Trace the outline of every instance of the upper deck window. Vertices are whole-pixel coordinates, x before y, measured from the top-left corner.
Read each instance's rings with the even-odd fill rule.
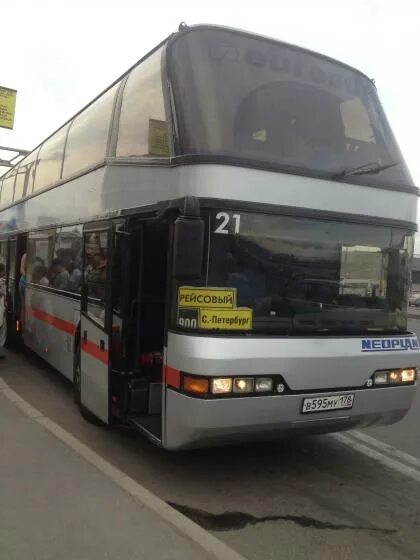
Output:
[[[180,133],[180,154],[202,154],[240,159],[260,165],[275,166],[289,172],[331,178],[342,171],[373,164],[377,167],[375,174],[351,175],[352,181],[375,185],[406,186],[412,182],[392,133],[381,108],[373,83],[358,71],[327,58],[287,45],[232,31],[198,28],[178,37],[169,49],[168,58],[174,90],[177,117]]]
[[[48,186],[60,180],[63,157],[64,147],[66,135],[69,125],[66,125],[44,142],[39,151],[39,156],[35,173],[35,177],[33,190],[36,191]]]
[[[14,185],[16,176],[16,170],[14,169],[7,173],[2,183],[1,194],[1,205],[4,205],[13,202]]]
[[[164,106],[162,82],[161,65],[162,49],[154,53],[132,70],[125,85],[121,110],[116,155],[122,157],[144,156],[157,157],[169,157],[169,151],[167,125]]]
[[[118,83],[104,94],[75,118],[70,128],[66,145],[63,170],[63,178],[66,178],[88,167],[92,166],[101,162],[105,159],[113,106],[115,97],[119,84]]]
[[[15,186],[14,201],[18,200],[32,192],[35,172],[37,158],[39,150],[39,148],[24,158],[19,164],[17,170],[17,174]]]

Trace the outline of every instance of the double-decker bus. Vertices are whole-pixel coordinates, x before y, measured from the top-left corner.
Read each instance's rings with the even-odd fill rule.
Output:
[[[407,330],[407,303],[418,195],[377,97],[375,84],[359,71],[325,56],[256,35],[215,26],[181,27],[0,179],[0,259],[8,293],[8,339],[18,339],[74,382],[75,397],[85,418],[107,424],[128,423],[168,450],[335,431],[399,421],[408,411],[415,395],[419,348],[417,337]]]

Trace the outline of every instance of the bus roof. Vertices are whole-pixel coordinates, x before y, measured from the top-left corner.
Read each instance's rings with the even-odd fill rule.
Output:
[[[26,157],[34,152],[58,131],[69,123],[120,81],[126,77],[134,68],[160,48],[166,44],[170,44],[187,33],[204,31],[209,30],[220,30],[235,34],[259,39],[294,49],[304,53],[307,53],[332,62],[359,74],[365,79],[367,79],[375,85],[372,79],[359,70],[351,66],[336,59],[315,51],[266,36],[239,29],[219,25],[205,24],[200,24],[191,26],[181,23],[177,32],[170,34],[156,46],[137,61],[130,67],[77,112],[70,117],[49,135],[33,148]],[[18,162],[12,168],[4,173],[0,178],[4,178],[15,169],[23,159]]]

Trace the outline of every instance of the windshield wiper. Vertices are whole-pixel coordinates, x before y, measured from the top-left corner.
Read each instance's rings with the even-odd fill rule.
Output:
[[[395,162],[390,164],[384,165],[380,164],[377,162],[372,162],[363,165],[351,168],[347,168],[331,176],[332,179],[339,179],[344,178],[349,176],[360,175],[365,175],[369,174],[372,175],[377,174],[384,170],[391,168],[395,166],[400,165],[400,162]]]

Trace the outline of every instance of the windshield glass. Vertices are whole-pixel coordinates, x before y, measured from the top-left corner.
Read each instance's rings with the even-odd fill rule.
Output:
[[[208,261],[205,286],[214,292],[199,291],[193,292],[179,291],[178,326],[197,327],[205,329],[242,330],[258,332],[295,333],[333,333],[356,334],[374,332],[402,332],[406,330],[409,271],[413,248],[412,233],[385,227],[271,215],[233,212],[213,212],[209,218]],[[194,307],[201,308],[192,322]],[[229,293],[234,295],[230,306]]]
[[[382,110],[373,83],[359,72],[332,60],[291,46],[236,32],[217,29],[194,29],[175,40],[168,54],[170,67],[173,72],[174,93],[180,138],[179,154],[202,154],[221,156],[274,165],[286,171],[324,177],[336,177],[342,171],[374,164],[383,169],[375,173],[357,174],[341,179],[364,184],[402,186],[413,184]]]

